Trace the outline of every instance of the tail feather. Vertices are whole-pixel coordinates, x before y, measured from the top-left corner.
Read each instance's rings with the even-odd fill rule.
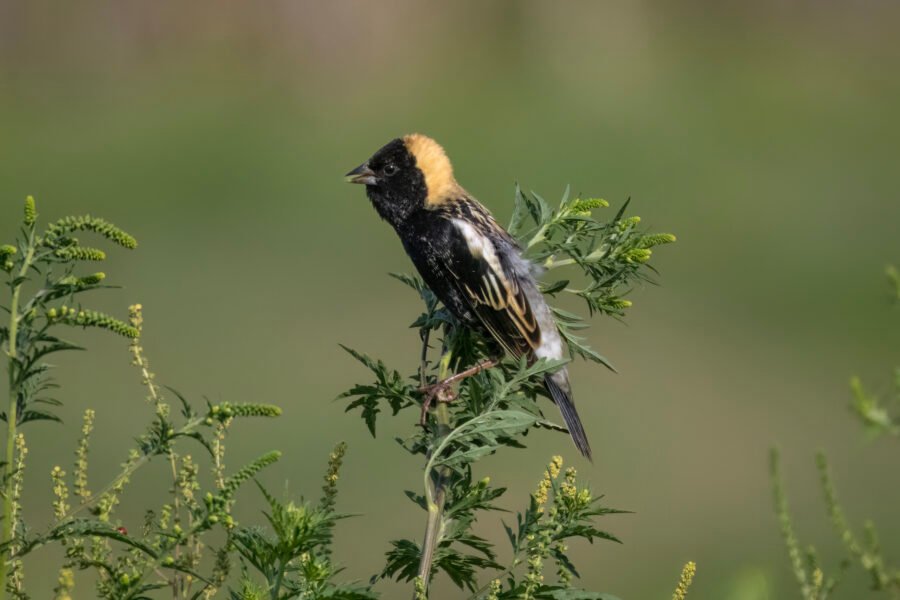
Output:
[[[592,452],[580,418],[575,407],[568,381],[567,373],[564,369],[553,374],[545,375],[544,382],[552,398],[559,408],[567,428],[579,452],[588,459],[592,461]]]

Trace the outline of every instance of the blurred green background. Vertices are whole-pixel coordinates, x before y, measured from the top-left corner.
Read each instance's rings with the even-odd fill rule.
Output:
[[[678,234],[679,242],[656,253],[661,285],[637,288],[627,325],[597,319],[590,339],[620,370],[619,376],[581,362],[572,368],[576,393],[597,457],[593,466],[579,460],[563,435],[531,435],[528,450],[489,458],[478,473],[510,487],[506,507],[521,508],[551,454],[563,451],[613,506],[634,511],[603,523],[625,543],[576,547],[586,586],[630,599],[668,598],[685,560],[700,565],[692,597],[743,600],[797,597],[771,508],[766,461],[768,446],[780,443],[801,539],[821,545],[828,569],[842,556],[825,516],[814,472],[813,450],[827,449],[850,518],[874,517],[890,557],[900,555],[896,447],[868,443],[846,409],[851,373],[879,387],[896,361],[900,339],[881,273],[886,262],[899,260],[900,9],[892,2],[455,2],[126,2],[1,1],[0,9],[0,242],[12,238],[24,195],[35,194],[43,218],[88,211],[108,218],[139,237],[136,252],[113,251],[105,271],[125,289],[97,297],[95,307],[124,316],[128,303],[145,305],[147,351],[159,379],[196,399],[277,402],[286,410],[279,421],[236,425],[230,465],[277,447],[285,456],[263,479],[296,495],[315,495],[328,451],[339,439],[350,442],[339,508],[363,515],[341,525],[336,550],[350,577],[365,579],[380,568],[389,539],[420,536],[424,517],[401,493],[419,487],[419,466],[391,441],[411,428],[412,417],[384,424],[375,440],[331,398],[368,375],[337,346],[344,342],[407,372],[416,365],[415,298],[385,273],[412,269],[391,229],[379,221],[360,188],[343,184],[342,175],[391,138],[414,130],[430,134],[446,146],[461,182],[504,220],[510,212],[514,182],[556,198],[566,186],[620,204],[627,195],[647,226]],[[30,425],[27,511],[35,523],[48,518],[49,469],[57,462],[69,463],[81,410],[98,409],[93,486],[112,474],[150,413],[122,342],[90,332],[72,334],[92,349],[61,361],[67,425]],[[123,502],[125,523],[138,528],[144,507],[166,493],[163,472],[152,467],[139,476]],[[52,555],[45,552],[27,566],[33,597],[47,597],[54,576]],[[256,492],[244,491],[242,520],[259,519]],[[837,597],[862,598],[863,579],[856,575]],[[482,533],[502,541],[499,519],[482,522]],[[451,587],[439,583],[436,598],[458,597]],[[408,593],[386,584],[385,597]]]

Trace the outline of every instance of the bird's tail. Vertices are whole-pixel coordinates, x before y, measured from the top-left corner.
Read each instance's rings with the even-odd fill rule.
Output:
[[[571,389],[569,384],[567,370],[564,368],[554,373],[545,375],[544,382],[552,398],[559,408],[564,421],[575,444],[580,453],[592,461],[592,452],[584,429],[574,404]]]

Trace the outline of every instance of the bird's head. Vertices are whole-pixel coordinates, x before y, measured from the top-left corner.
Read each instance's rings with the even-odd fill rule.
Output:
[[[454,178],[452,166],[442,147],[432,139],[420,134],[411,134],[393,140],[379,150],[367,161],[346,175],[347,182],[366,185],[367,194],[381,216],[396,226],[417,210],[435,205],[451,197],[459,187]]]

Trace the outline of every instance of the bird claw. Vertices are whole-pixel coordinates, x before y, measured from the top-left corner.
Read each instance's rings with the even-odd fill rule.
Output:
[[[426,424],[426,419],[427,413],[433,401],[448,403],[453,401],[458,397],[452,388],[453,381],[444,380],[418,389],[419,392],[423,394],[423,400],[419,424],[423,426]]]

